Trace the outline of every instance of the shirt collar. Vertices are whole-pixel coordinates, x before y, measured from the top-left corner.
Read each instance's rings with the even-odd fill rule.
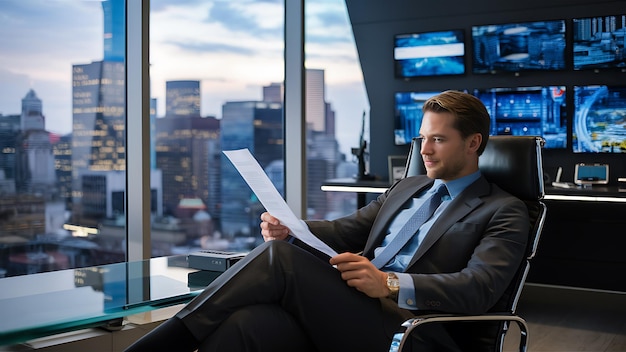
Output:
[[[449,194],[452,200],[457,196],[471,184],[481,177],[481,171],[477,171],[461,178],[446,182],[445,183]],[[431,189],[432,191],[436,190],[438,186],[444,182],[440,179],[436,179]]]

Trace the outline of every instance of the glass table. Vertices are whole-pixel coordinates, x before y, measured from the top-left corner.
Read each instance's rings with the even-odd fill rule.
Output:
[[[186,256],[178,256],[154,258],[144,261],[110,264],[93,267],[64,270],[4,278],[0,278],[0,346],[20,343],[33,339],[70,331],[94,327],[120,327],[124,317],[135,314],[188,302],[202,291],[204,287],[218,276],[219,272],[199,271],[188,267]]]

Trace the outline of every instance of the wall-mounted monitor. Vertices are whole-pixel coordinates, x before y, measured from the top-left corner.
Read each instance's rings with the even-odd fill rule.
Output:
[[[587,85],[589,86],[574,86],[574,113],[572,143],[573,153],[626,153],[626,86]]]
[[[422,108],[425,101],[431,97],[440,93],[441,92],[397,92],[395,95],[395,113],[394,140],[396,145],[401,145],[410,144],[413,138],[418,136],[421,125],[423,115]]]
[[[409,78],[429,76],[454,75],[461,75],[465,73],[465,55],[464,30],[447,30],[449,31],[428,32],[401,34],[395,36],[394,47],[394,52],[395,74],[397,78]]]
[[[626,55],[625,48],[626,26],[626,14],[622,15],[617,15],[597,17],[577,18],[573,19],[573,66],[575,70],[592,69],[610,69],[619,68],[626,72]]]
[[[483,89],[476,89],[474,93],[485,105],[491,117],[491,135],[530,135],[543,137],[546,141],[545,148],[554,149],[567,149],[567,129],[566,88],[562,86],[537,86],[535,87],[495,88]]]
[[[565,58],[566,42],[566,28],[564,20],[553,20],[549,21],[541,21],[473,26],[472,31],[473,55],[473,72],[480,74],[504,72],[516,72],[534,70],[542,70],[547,71],[564,70],[566,66]]]

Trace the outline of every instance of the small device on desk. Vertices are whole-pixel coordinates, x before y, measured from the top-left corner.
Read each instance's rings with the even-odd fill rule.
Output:
[[[246,255],[246,253],[221,251],[217,250],[202,250],[200,251],[192,252],[187,256],[188,266],[194,269],[222,272],[229,268]]]
[[[609,175],[609,164],[588,164],[580,163],[575,165],[575,171],[574,182],[579,185],[607,184]]]

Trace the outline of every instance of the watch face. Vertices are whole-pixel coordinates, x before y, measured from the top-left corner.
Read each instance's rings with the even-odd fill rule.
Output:
[[[387,284],[389,288],[394,288],[399,287],[399,280],[396,276],[392,274],[388,274],[387,280]]]

